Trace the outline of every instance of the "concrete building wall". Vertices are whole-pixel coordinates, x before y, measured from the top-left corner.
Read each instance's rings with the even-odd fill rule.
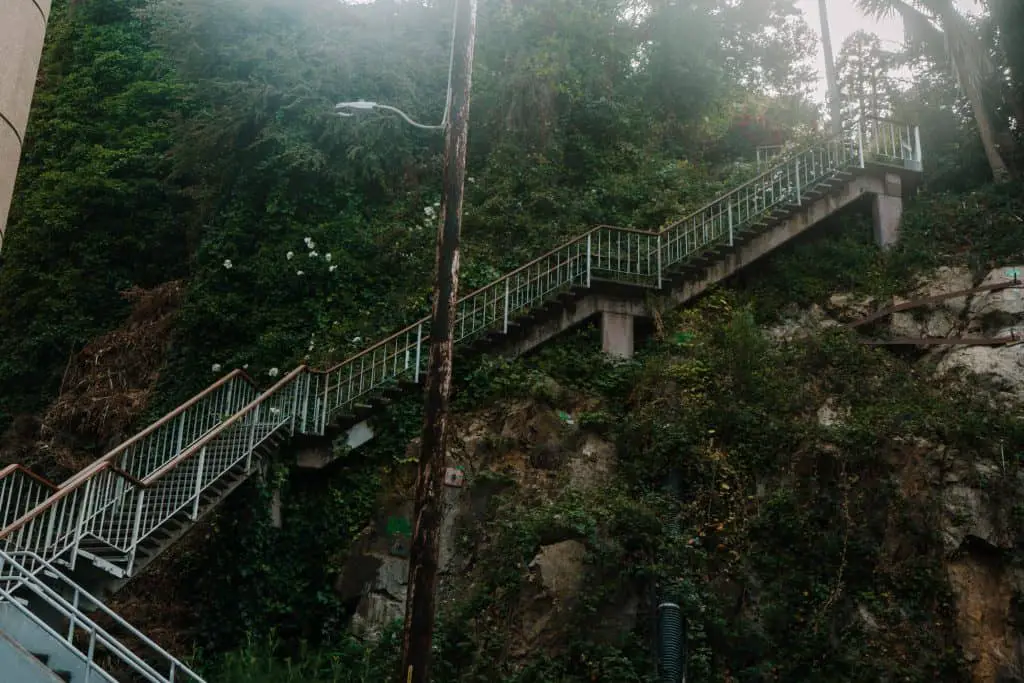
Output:
[[[2,248],[4,235],[34,90],[50,11],[51,0],[0,0],[0,248]]]

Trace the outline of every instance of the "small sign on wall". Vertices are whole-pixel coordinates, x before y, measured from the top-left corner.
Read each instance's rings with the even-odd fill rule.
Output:
[[[451,487],[460,488],[464,485],[465,475],[461,467],[448,467],[445,472],[444,479],[444,484]]]

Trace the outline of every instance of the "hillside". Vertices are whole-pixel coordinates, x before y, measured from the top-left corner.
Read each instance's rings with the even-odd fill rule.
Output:
[[[846,112],[920,124],[925,186],[906,205],[897,247],[877,249],[864,205],[850,207],[683,308],[658,308],[631,361],[603,357],[597,328],[587,324],[515,360],[484,354],[457,365],[452,463],[466,475],[464,487],[448,489],[435,681],[647,681],[656,679],[658,601],[671,595],[686,618],[687,681],[1024,681],[1019,628],[1022,430],[1019,414],[1022,346],[867,346],[864,339],[1014,335],[1024,330],[1018,289],[973,293],[850,329],[845,324],[894,303],[1004,280],[1024,268],[1024,196],[1018,179],[997,183],[970,106],[934,42],[907,48],[916,78],[913,91],[880,81],[886,94],[869,110],[861,87],[867,63],[850,43],[840,57]],[[440,186],[441,139],[382,116],[350,121],[330,115],[334,100],[361,97],[400,104],[422,121],[441,117],[450,23],[448,4],[387,2],[340,6],[332,1],[56,1],[0,271],[0,458],[60,482],[230,370],[242,368],[264,388],[300,362],[324,368],[427,312]],[[818,110],[809,99],[807,24],[788,0],[677,3],[564,0],[513,2],[481,2],[464,235],[462,290],[469,291],[599,223],[656,230],[756,174],[758,145],[802,144],[821,135]],[[113,608],[213,681],[381,681],[392,677],[404,600],[404,563],[393,547],[409,517],[422,399],[413,392],[373,417],[375,439],[317,473],[295,467],[297,445],[286,446],[169,551],[108,599]],[[1021,95],[1012,9],[997,4],[978,30],[1005,77],[985,75],[1002,154],[1011,170],[1019,168],[1019,126],[1010,122]]]

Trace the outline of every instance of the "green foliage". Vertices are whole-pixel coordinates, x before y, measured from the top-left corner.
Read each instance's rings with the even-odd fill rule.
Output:
[[[945,581],[933,499],[908,498],[889,481],[911,452],[915,437],[967,452],[987,452],[1004,439],[1020,445],[1021,432],[1011,419],[993,414],[978,394],[934,387],[890,354],[862,346],[844,332],[834,331],[784,346],[769,345],[751,325],[748,313],[724,300],[707,302],[702,312],[683,314],[678,326],[695,334],[685,351],[667,350],[661,362],[652,363],[635,396],[620,445],[631,476],[650,487],[674,468],[684,483],[682,521],[688,544],[683,555],[666,555],[672,576],[679,572],[695,581],[703,610],[698,618],[714,653],[713,668],[754,680],[775,676],[783,680],[869,681],[898,675],[903,680],[964,680],[962,661],[954,646],[952,599]],[[822,427],[814,420],[818,408],[829,396],[848,412],[836,426]],[[734,591],[757,584],[752,601],[736,606]],[[854,611],[860,604],[878,624],[870,628]],[[905,546],[896,552],[884,541],[896,535]],[[758,358],[752,370],[745,358]]]
[[[0,429],[13,414],[39,409],[56,391],[69,354],[120,322],[128,308],[118,293],[135,285],[150,287],[185,274],[186,242],[178,215],[183,205],[182,197],[164,181],[170,170],[169,152],[175,140],[174,124],[193,107],[189,88],[179,81],[150,43],[150,27],[131,13],[142,1],[89,0],[69,13],[67,1],[54,3],[40,82],[35,94],[18,184],[0,263],[0,338],[4,338],[4,353],[0,359]]]
[[[841,289],[886,294],[906,285],[910,273],[953,260],[982,269],[1019,251],[1020,192],[1008,187],[965,197],[930,194],[906,213],[903,244],[887,257],[876,251],[863,224],[851,224],[771,261],[745,296],[708,297],[700,312],[670,320],[666,343],[654,344],[631,363],[609,363],[599,352],[593,328],[569,335],[516,362],[488,358],[461,367],[456,404],[460,410],[528,396],[555,406],[578,393],[598,403],[578,424],[617,439],[622,450],[621,481],[598,496],[565,495],[528,507],[508,493],[486,526],[494,540],[487,580],[444,616],[438,631],[438,680],[640,681],[651,675],[649,624],[611,643],[591,633],[625,589],[646,593],[672,586],[690,620],[691,678],[710,682],[729,671],[745,680],[955,680],[961,674],[945,628],[906,629],[911,620],[950,609],[926,519],[887,485],[886,446],[904,434],[980,449],[999,437],[1012,452],[1024,452],[1020,429],[972,404],[926,390],[908,368],[835,333],[784,349],[768,343],[755,326],[788,304],[807,305]],[[120,290],[188,277],[188,295],[152,411],[170,408],[214,379],[210,366],[249,366],[256,376],[300,362],[329,364],[424,313],[434,251],[441,141],[386,115],[340,120],[330,113],[335,100],[362,97],[398,105],[420,120],[440,119],[450,24],[447,6],[425,3],[246,0],[163,2],[86,0],[56,3],[0,276],[0,421],[41,406],[57,387],[68,354],[124,318]],[[702,0],[686,3],[609,0],[486,1],[481,7],[464,233],[463,292],[482,284],[596,222],[652,228],[695,208],[750,170],[749,165],[709,166],[749,158],[753,145],[798,136],[815,118],[804,100],[808,30],[789,0]],[[382,480],[422,425],[415,395],[378,418],[375,442],[316,478],[276,469],[269,484],[248,486],[231,497],[217,518],[216,551],[194,568],[213,680],[384,681],[395,658],[393,633],[379,648],[364,648],[343,635],[345,610],[331,588],[345,549],[374,511]],[[573,611],[567,647],[511,664],[506,656],[509,618],[522,591],[525,566],[542,542],[580,538],[589,551],[585,598]],[[974,188],[987,167],[948,82],[937,79],[920,90],[921,107],[893,103],[922,122],[931,190]],[[826,395],[848,402],[850,419],[825,434],[808,416]],[[885,512],[916,546],[911,557],[884,558],[879,546]],[[678,503],[652,493],[674,469],[685,474],[679,538],[665,519]],[[273,529],[266,513],[273,485],[282,487],[284,528]],[[736,605],[736,586],[761,585],[758,606]],[[871,634],[856,618],[856,604],[866,604],[884,629]],[[750,120],[766,114],[773,124],[752,130]],[[1004,39],[1007,64],[1020,62]]]
[[[832,294],[841,293],[875,297],[880,300],[911,288],[917,277],[942,266],[968,266],[979,280],[993,268],[1014,263],[1024,248],[1024,193],[1018,184],[986,185],[966,193],[923,193],[907,205],[900,228],[900,240],[892,250],[883,253],[874,243],[868,216],[852,214],[829,221],[767,261],[745,270],[738,277],[758,319],[765,321],[813,304],[824,305]]]
[[[262,640],[249,639],[244,648],[226,654],[207,667],[206,676],[211,683],[353,683],[369,681],[386,681],[394,675],[395,664],[393,655],[397,646],[396,633],[388,633],[383,636],[381,642],[376,647],[368,647],[350,638],[345,639],[338,647],[322,650],[311,650],[303,645],[291,656],[282,656],[282,644],[272,636]]]
[[[901,227],[901,240],[892,257],[894,272],[913,267],[920,269],[957,264],[968,265],[977,275],[983,275],[990,269],[1015,262],[1024,248],[1024,191],[1019,184],[1010,183],[997,186],[990,185],[968,193],[927,194],[919,197],[905,214]]]
[[[453,407],[458,410],[468,410],[501,401],[528,398],[535,398],[556,407],[566,399],[566,389],[571,387],[574,392],[603,396],[620,405],[632,387],[632,380],[642,363],[642,355],[629,363],[612,362],[600,349],[599,332],[595,326],[589,325],[577,331],[564,334],[522,359],[512,360],[498,356],[484,356],[468,364],[455,388]]]
[[[248,484],[230,497],[218,515],[213,533],[217,550],[207,558],[207,564],[193,568],[198,593],[203,599],[202,641],[214,652],[235,647],[247,637],[263,640],[274,634],[287,644],[305,641],[317,645],[339,642],[343,626],[343,608],[331,586],[344,551],[375,510],[380,483],[378,466],[371,461],[349,457],[348,467],[327,477],[277,469],[265,484]],[[271,496],[275,487],[280,489],[282,528],[273,528],[269,515]]]

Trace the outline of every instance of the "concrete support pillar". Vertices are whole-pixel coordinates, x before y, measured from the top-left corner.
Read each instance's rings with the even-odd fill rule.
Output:
[[[634,316],[625,313],[605,311],[601,313],[602,321],[602,350],[607,354],[621,358],[631,358],[634,351]]]
[[[0,249],[2,244],[16,177],[39,66],[50,8],[51,0],[0,0]]]
[[[902,185],[900,176],[893,173],[886,173],[884,184],[884,193],[874,195],[873,210],[874,232],[876,243],[883,248],[891,247],[898,241],[899,227],[903,209],[902,194]]]

